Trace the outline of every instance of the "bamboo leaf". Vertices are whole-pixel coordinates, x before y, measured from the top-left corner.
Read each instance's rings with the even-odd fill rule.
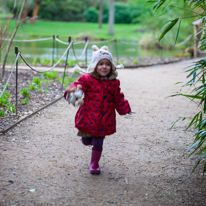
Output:
[[[195,95],[192,95],[180,94],[182,96],[194,99],[204,99],[204,97]]]
[[[170,21],[171,23],[166,26],[163,31],[159,38],[159,42],[166,34],[166,33],[170,31],[178,21],[180,19],[178,18],[175,19]]]
[[[174,46],[175,47],[178,37],[181,23],[181,20],[180,20],[178,28],[176,37],[175,41]]]
[[[185,151],[184,154],[186,154],[188,152],[197,145],[198,145],[200,141],[198,141],[196,142]]]
[[[206,152],[205,154],[201,155],[197,160],[195,165],[192,171],[192,174],[196,168],[199,164],[202,159],[206,156]]]
[[[196,118],[198,121],[199,114],[200,112],[196,114],[191,121],[186,129],[186,130],[191,127],[192,123],[193,125]]]

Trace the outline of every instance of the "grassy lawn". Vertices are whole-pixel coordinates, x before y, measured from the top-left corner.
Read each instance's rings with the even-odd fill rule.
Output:
[[[73,39],[78,38],[83,38],[83,40],[86,35],[87,36],[91,39],[111,39],[115,38],[119,40],[131,40],[138,41],[138,39],[145,33],[137,32],[134,31],[142,28],[140,24],[115,24],[114,27],[114,36],[109,35],[108,32],[108,24],[103,24],[101,29],[98,28],[98,24],[97,23],[75,22],[66,22],[44,21],[36,21],[35,24],[31,25],[28,21],[26,24],[22,24],[19,28],[16,37],[31,36],[39,37],[37,36],[46,37],[50,37],[53,35],[58,35],[60,39],[63,38],[68,38],[70,35]],[[10,29],[13,30],[16,22],[12,20],[10,25]]]

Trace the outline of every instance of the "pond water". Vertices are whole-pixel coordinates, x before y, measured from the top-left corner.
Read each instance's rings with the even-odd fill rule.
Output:
[[[15,56],[14,47],[17,46],[22,55],[30,65],[36,57],[37,58],[50,60],[54,59],[58,59],[62,56],[68,46],[56,41],[54,43],[54,50],[53,47],[53,39],[49,40],[42,41],[26,42],[13,42],[8,59],[8,63],[12,64],[15,60]],[[127,57],[131,57],[135,58],[140,57],[173,57],[182,51],[175,49],[171,51],[165,50],[144,49],[140,46],[132,44],[133,43],[127,44],[118,42],[117,44],[114,42],[102,43],[94,42],[90,42],[88,46],[87,53],[87,60],[90,61],[92,52],[92,45],[95,44],[99,47],[104,46],[102,45],[107,45],[114,58],[118,57],[120,58]],[[83,43],[81,44],[75,44],[74,47],[76,56],[80,56],[84,48],[85,44]],[[69,59],[75,60],[75,55],[74,57],[72,47],[69,52]],[[85,54],[80,61],[85,61]],[[19,59],[19,63],[23,63],[21,59]],[[67,58],[65,57],[62,59],[64,60]],[[65,42],[67,40],[61,40]]]

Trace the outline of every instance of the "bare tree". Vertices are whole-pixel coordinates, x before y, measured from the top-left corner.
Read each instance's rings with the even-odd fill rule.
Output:
[[[114,0],[110,0],[109,3],[109,33],[110,35],[114,35],[113,27],[114,25]]]
[[[30,23],[33,24],[34,24],[36,20],[38,15],[39,7],[41,3],[43,0],[36,0],[35,3],[35,5],[32,13],[32,17]]]
[[[7,59],[11,46],[12,43],[17,31],[19,26],[21,22],[21,18],[24,7],[27,0],[24,0],[21,7],[19,12],[18,15],[17,23],[15,28],[11,36],[10,41],[9,41],[7,46],[5,55],[3,60],[2,67],[1,76],[1,80],[3,80],[4,75],[5,71],[5,67]],[[8,25],[5,26],[7,27],[5,27],[3,32],[2,35],[5,34],[5,33],[7,29]],[[2,41],[0,45],[1,47],[2,45]],[[1,42],[2,40],[4,38],[1,38]]]
[[[23,23],[26,23],[26,21],[28,13],[28,3],[26,2],[22,13],[21,20],[23,20]]]
[[[102,28],[102,20],[103,6],[103,0],[100,0],[99,9],[99,19],[98,20],[99,24],[99,28]]]

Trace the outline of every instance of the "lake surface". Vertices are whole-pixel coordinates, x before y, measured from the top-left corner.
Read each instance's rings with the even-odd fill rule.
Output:
[[[15,60],[15,56],[14,47],[17,46],[22,55],[30,65],[34,59],[38,58],[43,59],[52,60],[53,58],[58,59],[62,56],[68,46],[56,41],[54,43],[54,50],[53,47],[53,39],[43,41],[25,42],[13,42],[8,59],[8,63],[12,64]],[[90,42],[88,46],[87,53],[87,60],[90,61],[92,53],[92,45],[95,44],[99,47],[104,46],[102,45],[107,45],[114,58],[118,57],[120,58],[127,57],[131,57],[135,58],[140,57],[173,57],[182,51],[181,50],[175,49],[171,51],[165,50],[144,49],[140,46],[132,43],[127,44],[118,42],[117,44],[114,42],[101,43],[95,42]],[[76,57],[81,55],[85,45],[85,42],[80,44],[75,44],[74,46]],[[69,59],[75,60],[75,56],[74,56],[72,48],[70,48],[69,53]],[[80,61],[85,61],[85,55],[83,55]],[[19,59],[19,63],[22,63],[22,60]],[[61,41],[67,42],[65,39]],[[67,58],[65,57],[62,59],[64,60]],[[77,43],[79,42],[74,42]]]

